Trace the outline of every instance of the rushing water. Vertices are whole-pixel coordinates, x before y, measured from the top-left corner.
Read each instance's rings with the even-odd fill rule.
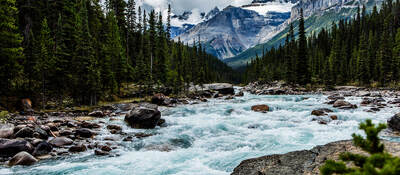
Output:
[[[102,157],[94,156],[92,151],[69,157],[53,160],[42,161],[33,166],[27,167],[0,168],[0,174],[74,174],[78,175],[87,174],[102,174],[106,175],[121,174],[150,175],[167,175],[171,174],[188,175],[223,175],[230,174],[233,170],[242,160],[270,154],[285,153],[296,150],[309,149],[317,145],[325,144],[329,142],[351,138],[351,133],[358,132],[358,123],[369,118],[375,123],[384,122],[395,113],[400,112],[399,107],[388,107],[376,113],[369,113],[362,111],[369,108],[364,106],[354,110],[341,110],[335,109],[330,105],[324,104],[326,97],[322,95],[294,96],[287,95],[281,96],[260,96],[245,94],[245,97],[238,97],[233,100],[212,100],[208,102],[194,105],[184,105],[173,108],[161,108],[163,117],[168,122],[168,127],[151,130],[140,130],[128,128],[122,121],[109,121],[105,119],[106,123],[112,123],[124,126],[124,132],[131,134],[142,132],[157,134],[143,139],[136,139],[132,142],[117,141],[119,149],[113,151],[117,154],[112,157]],[[327,125],[321,125],[312,120],[311,110],[324,107],[334,110],[334,114],[338,116],[339,120],[331,122]],[[258,113],[251,111],[251,105],[267,104],[272,108],[272,112],[266,113]],[[360,105],[361,98],[347,96],[346,100],[354,104]],[[106,138],[108,133],[104,130],[99,139]]]

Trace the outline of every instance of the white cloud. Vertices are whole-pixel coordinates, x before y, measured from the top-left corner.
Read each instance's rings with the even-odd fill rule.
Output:
[[[175,14],[180,14],[184,12],[185,11],[192,11],[193,9],[197,9],[202,12],[207,12],[214,8],[216,6],[220,8],[220,9],[224,8],[229,5],[238,6],[239,6],[251,3],[252,0],[138,0],[137,4],[141,6],[145,5],[153,8],[157,10],[158,9],[164,11],[168,8],[168,4],[171,4],[172,9]]]

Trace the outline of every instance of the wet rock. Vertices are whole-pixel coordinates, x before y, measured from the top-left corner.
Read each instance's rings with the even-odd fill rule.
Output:
[[[146,106],[141,106],[133,109],[125,116],[125,120],[131,127],[139,129],[151,129],[155,128],[159,121],[161,117],[161,112],[156,108],[158,107],[153,107],[148,105]]]
[[[320,117],[316,117],[312,119],[312,121],[316,121],[320,124],[322,125],[326,125],[332,120],[330,118]]]
[[[226,97],[225,100],[230,100],[234,99],[234,97],[230,95]]]
[[[104,145],[99,148],[103,151],[109,152],[113,149],[109,147],[110,146]]]
[[[21,129],[15,134],[16,139],[17,138],[20,138],[33,137],[34,130],[30,129],[32,128],[26,127]]]
[[[95,128],[99,128],[102,127],[98,124],[96,123],[84,122],[86,121],[82,122],[81,127],[83,128],[87,128],[91,129]]]
[[[380,108],[371,108],[372,111],[376,112],[380,111]]]
[[[159,94],[155,94],[151,99],[151,103],[154,104],[160,105],[164,105],[164,103],[165,99],[169,98],[167,97],[163,94],[161,93],[157,93]]]
[[[217,91],[220,93],[218,94],[229,95],[234,95],[234,89],[232,84],[224,83],[215,83],[213,84],[204,85],[210,90]]]
[[[333,120],[338,120],[338,116],[334,115],[333,115],[329,117]]]
[[[46,126],[50,128],[51,131],[58,131],[58,124],[51,122],[49,123],[47,123]]]
[[[164,127],[166,126],[166,120],[161,118],[157,124],[157,126]]]
[[[33,153],[34,156],[40,156],[48,154],[53,150],[53,148],[49,143],[45,141],[41,141],[41,142],[37,144]]]
[[[311,114],[312,115],[318,116],[327,115],[326,113],[334,112],[332,110],[325,108],[319,108],[321,109],[313,110]]]
[[[109,152],[104,151],[100,150],[95,149],[97,150],[93,151],[95,152],[95,155],[104,156],[105,155],[109,155]]]
[[[125,138],[124,137],[123,141],[133,141],[133,137],[131,136],[129,136]]]
[[[363,98],[362,103],[361,101],[361,106],[365,106],[370,104],[374,101],[372,99],[368,98]]]
[[[70,145],[74,142],[70,139],[65,137],[56,137],[49,141],[50,144],[57,147],[61,147],[66,145]]]
[[[59,135],[62,136],[67,136],[74,135],[74,134],[72,130],[66,130],[68,129],[59,131]]]
[[[161,145],[150,145],[145,147],[146,150],[151,150],[165,152],[169,152],[175,149],[174,148],[172,145],[167,144],[163,144]]]
[[[243,97],[244,96],[244,92],[243,91],[239,91],[235,96],[239,97]]]
[[[333,95],[326,97],[330,100],[335,101],[340,100],[344,100],[345,98],[339,94],[333,94]]]
[[[149,137],[155,135],[153,134],[139,133],[135,133],[135,137],[140,139],[143,138]]]
[[[209,101],[205,98],[201,98],[200,101],[203,102],[207,102]]]
[[[400,104],[400,98],[396,98],[398,99],[395,99],[389,102],[389,104]]]
[[[8,140],[10,139],[0,139],[0,157],[9,157],[13,156],[18,153],[22,151],[31,152],[33,151],[33,147],[28,141],[16,139]]]
[[[252,106],[251,109],[252,110],[256,112],[260,112],[265,113],[269,111],[269,106],[267,105],[254,105],[256,106]]]
[[[77,136],[85,138],[91,138],[94,134],[92,131],[86,128],[79,128],[81,129],[76,129],[75,132],[75,136]]]
[[[109,125],[108,124],[107,129],[111,130],[115,130],[120,131],[122,130],[122,127],[117,125]]]
[[[35,133],[33,134],[38,138],[47,140],[48,138],[49,137],[47,132],[39,127],[40,126],[36,126],[34,130]]]
[[[14,125],[10,124],[0,124],[0,138],[10,138],[14,133]]]
[[[352,142],[353,141],[338,141],[321,146],[317,146],[310,150],[306,150],[290,152],[285,154],[279,154],[265,156],[257,158],[254,158],[242,161],[233,171],[231,175],[276,175],[280,174],[289,175],[303,175],[320,174],[320,167],[324,165],[327,160],[338,160],[341,153],[345,152],[349,152],[359,154],[366,154],[360,148],[356,148]],[[400,149],[400,143],[390,142],[384,141],[385,149],[391,154],[395,156],[399,156]]]
[[[389,128],[393,130],[394,131],[400,131],[400,113],[399,113],[395,115],[388,120],[388,124]]]
[[[87,150],[87,147],[83,144],[80,143],[80,144],[72,146],[69,148],[69,152],[77,153],[78,152],[83,152]]]
[[[30,142],[33,146],[37,147],[36,146],[40,143],[44,141],[41,139],[36,139]]]
[[[32,165],[39,161],[30,154],[28,152],[22,151],[15,155],[8,163],[9,166],[22,165]]]
[[[106,116],[102,111],[98,110],[96,111],[94,111],[88,114],[88,116],[97,117],[105,117]]]
[[[342,100],[340,100],[336,101],[333,105],[333,107],[341,109],[353,109],[357,108],[357,106],[350,103],[346,101]]]

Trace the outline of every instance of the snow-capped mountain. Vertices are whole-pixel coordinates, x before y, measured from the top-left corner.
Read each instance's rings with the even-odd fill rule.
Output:
[[[207,51],[222,59],[232,57],[258,44],[266,42],[282,29],[279,26],[289,19],[291,9],[295,4],[294,0],[290,1],[282,0],[254,0],[251,4],[240,7],[229,6],[221,11],[214,9],[210,13],[214,15],[205,15],[202,22],[185,32],[176,37],[175,40],[181,39],[180,40],[186,43],[193,43],[193,40],[198,40],[198,37],[205,44]]]
[[[174,38],[179,35],[189,30],[196,25],[202,22],[206,21],[210,19],[220,12],[220,10],[216,7],[207,13],[201,12],[196,9],[195,9],[191,11],[186,11],[184,12],[180,15],[173,15],[171,18],[171,37]]]
[[[290,19],[284,24],[292,23],[297,28],[298,22],[298,18],[300,15],[300,9],[303,9],[305,18],[306,18],[305,23],[307,34],[315,33],[319,32],[323,28],[330,27],[332,24],[332,22],[337,22],[342,19],[348,19],[353,17],[357,12],[357,7],[361,7],[365,4],[367,12],[372,10],[374,5],[380,5],[383,0],[300,0],[292,9]],[[283,44],[289,27],[281,24],[281,27],[285,27],[278,33],[275,33],[273,37],[269,39],[267,43],[260,44],[254,47],[250,48],[234,57],[224,60],[227,64],[233,67],[239,67],[243,66],[252,59],[255,58],[256,54],[261,55],[264,49],[269,49],[272,47],[277,47],[281,44]],[[295,34],[296,36],[299,29],[295,28]]]

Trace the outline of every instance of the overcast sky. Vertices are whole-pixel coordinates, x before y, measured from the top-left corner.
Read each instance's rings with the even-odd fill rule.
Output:
[[[190,11],[194,9],[196,9],[200,11],[201,12],[206,12],[206,13],[212,9],[216,6],[222,9],[229,5],[238,6],[239,6],[251,3],[252,0],[136,0],[137,4],[146,8],[152,7],[153,8],[158,11],[165,11],[167,8],[170,3],[174,14],[180,14],[184,12],[185,11]]]

